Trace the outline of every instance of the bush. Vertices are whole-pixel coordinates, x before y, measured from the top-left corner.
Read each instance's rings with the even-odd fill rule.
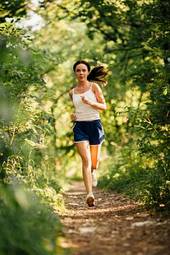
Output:
[[[57,240],[61,233],[61,225],[57,216],[47,207],[41,205],[41,204],[35,195],[28,191],[21,185],[14,184],[12,185],[1,185],[0,188],[0,236],[1,236],[0,243],[0,255],[8,255],[49,255],[56,254],[57,248]]]

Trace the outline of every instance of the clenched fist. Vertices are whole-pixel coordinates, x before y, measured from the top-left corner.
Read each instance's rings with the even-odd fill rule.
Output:
[[[88,99],[84,96],[81,96],[81,98],[83,102],[84,103],[90,105],[92,105],[92,101]]]
[[[71,119],[72,121],[76,121],[76,114],[74,113],[71,114]]]

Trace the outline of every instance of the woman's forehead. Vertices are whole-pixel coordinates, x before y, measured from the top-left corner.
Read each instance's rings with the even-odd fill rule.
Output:
[[[81,63],[82,64],[78,64],[76,67],[76,69],[87,69],[88,70],[87,66],[85,64]]]

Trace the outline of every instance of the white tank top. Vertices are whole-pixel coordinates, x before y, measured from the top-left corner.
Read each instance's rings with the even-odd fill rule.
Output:
[[[93,120],[100,119],[99,112],[97,109],[95,109],[91,106],[84,103],[83,102],[81,98],[81,96],[85,96],[88,99],[94,102],[97,102],[96,96],[92,90],[92,85],[91,83],[89,90],[86,91],[86,92],[78,94],[74,93],[74,88],[72,95],[73,103],[75,107],[76,121],[91,121]]]

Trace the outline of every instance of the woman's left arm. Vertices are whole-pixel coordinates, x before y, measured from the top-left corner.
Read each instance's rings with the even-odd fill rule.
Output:
[[[98,84],[94,83],[92,85],[92,89],[96,97],[97,101],[98,102],[94,102],[90,100],[85,99],[87,98],[82,97],[82,101],[87,104],[88,104],[94,108],[98,110],[106,110],[107,108],[104,96],[103,95],[102,91]]]

